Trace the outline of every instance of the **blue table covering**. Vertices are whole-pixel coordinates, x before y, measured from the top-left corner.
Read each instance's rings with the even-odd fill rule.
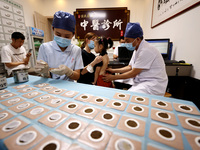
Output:
[[[81,136],[84,137],[83,133],[84,134],[89,126],[96,126],[102,129],[104,129],[110,133],[109,139],[104,143],[104,149],[117,149],[116,145],[112,145],[111,139],[114,138],[112,135],[116,135],[127,138],[140,143],[141,144],[140,149],[147,149],[151,148],[164,149],[178,149],[176,142],[174,144],[177,146],[173,146],[174,140],[168,140],[172,145],[166,143],[169,142],[161,142],[151,137],[150,138],[151,134],[157,134],[150,130],[154,129],[152,125],[153,124],[180,132],[181,138],[180,136],[179,142],[182,143],[182,149],[194,149],[196,145],[196,147],[200,146],[200,113],[198,109],[193,102],[177,99],[131,92],[112,88],[107,88],[98,86],[82,84],[78,83],[35,76],[29,75],[29,81],[24,83],[16,84],[13,78],[7,78],[7,82],[8,84],[7,88],[2,90],[7,90],[7,92],[17,94],[13,97],[6,98],[0,101],[0,116],[2,111],[7,111],[13,115],[12,117],[4,121],[0,122],[0,129],[8,122],[16,118],[20,119],[27,123],[27,126],[23,127],[23,128],[0,140],[0,150],[8,149],[5,143],[5,141],[12,138],[16,134],[30,127],[33,127],[44,136],[38,142],[31,145],[28,149],[34,149],[39,144],[41,144],[42,140],[49,135],[53,136],[60,141],[62,141],[68,144],[68,146],[75,144],[80,147],[84,149],[97,149],[89,143],[81,141]],[[71,118],[75,118],[84,122],[87,124],[84,130],[80,133],[78,137],[74,139],[61,133],[55,130]],[[76,112],[72,113],[68,113],[59,109],[69,102],[74,102],[82,105],[83,108],[85,106],[97,108],[98,112],[92,119],[80,115]],[[131,127],[129,132],[120,128],[120,121],[124,116],[128,117],[144,122],[144,128],[139,130],[145,134],[136,133],[138,132],[133,128],[136,132],[131,133]],[[59,124],[54,127],[49,127],[38,121],[52,111],[60,112],[68,117],[62,120]],[[34,105],[28,109],[18,113],[9,108],[13,107],[18,105],[24,102],[17,103],[11,106],[5,106],[3,102],[16,97],[24,98],[26,102],[30,102]],[[114,127],[99,122],[94,119],[102,110],[118,114],[118,121]],[[57,98],[60,98],[66,100],[66,102],[57,107],[52,107],[40,102],[36,101],[35,98],[40,97],[46,94],[51,95]],[[167,112],[174,115],[177,125],[171,124],[156,120],[152,118],[152,113],[157,110]],[[31,119],[21,114],[32,109],[38,106],[42,106],[50,110],[49,111],[35,119]],[[108,100],[104,106],[97,105],[93,103],[80,101],[78,98],[81,95],[89,95],[97,97],[102,97]],[[48,93],[50,91],[41,91],[39,87],[34,86],[42,83],[48,83],[49,85],[59,89],[65,90],[62,93],[57,95]],[[129,105],[138,105],[148,109],[147,116],[143,116],[135,114],[128,112]],[[152,104],[155,100],[163,102],[166,102],[172,106],[172,110],[167,110],[160,108],[156,107]],[[127,104],[123,110],[121,110],[109,107],[110,101],[116,101],[123,102]],[[190,128],[184,126],[179,116],[190,118],[196,121],[194,126],[188,127]],[[196,110],[195,114],[189,113],[192,111],[179,111],[175,109],[176,104],[182,104],[182,106],[189,106]],[[21,85],[27,85],[35,89],[26,93],[20,93],[18,89],[12,88]],[[42,93],[36,97],[28,99],[23,96],[21,96],[34,91],[38,91]],[[148,104],[138,103],[133,101],[134,97],[148,98]],[[77,91],[78,94],[71,98],[62,96],[62,94],[67,91]],[[116,93],[119,93],[130,96],[128,100],[124,100],[116,97]],[[192,135],[196,137],[196,141],[190,142],[186,136],[186,134]],[[100,141],[96,141],[96,146],[100,142],[104,140]],[[165,139],[160,137],[161,141],[165,141]],[[0,93],[0,97],[1,96],[7,93],[5,93]],[[135,147],[133,142],[132,148]],[[23,150],[24,145],[21,145]]]

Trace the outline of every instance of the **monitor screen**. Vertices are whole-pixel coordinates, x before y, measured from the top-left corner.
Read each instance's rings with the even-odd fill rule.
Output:
[[[169,53],[169,49],[170,39],[144,39],[153,46],[157,48],[157,49],[162,55],[164,59],[168,59]]]
[[[125,47],[118,47],[118,58],[120,62],[129,62],[132,56],[133,52],[134,51],[130,51]]]

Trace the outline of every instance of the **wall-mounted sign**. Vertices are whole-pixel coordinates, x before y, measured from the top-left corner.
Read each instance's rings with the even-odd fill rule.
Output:
[[[40,37],[44,37],[44,31],[33,27],[30,27],[31,35],[40,36]]]
[[[74,12],[74,15],[76,19],[76,28],[75,37],[78,39],[83,40],[86,33],[87,34],[88,32],[92,32],[98,35],[98,36],[111,37],[113,41],[114,40],[119,40],[119,37],[124,35],[125,30],[126,26],[130,19],[130,10],[127,10],[127,7],[120,7],[116,8],[100,8],[80,9],[76,9],[76,12]]]

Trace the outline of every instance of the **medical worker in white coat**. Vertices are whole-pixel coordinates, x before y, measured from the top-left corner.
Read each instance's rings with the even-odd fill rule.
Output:
[[[125,36],[125,45],[128,50],[133,51],[134,51],[131,59],[128,66],[122,68],[116,69],[107,69],[112,73],[121,73],[117,75],[105,75],[103,79],[107,82],[112,81],[110,80],[125,79],[131,78],[133,79],[132,86],[127,90],[131,91],[141,93],[164,96],[166,89],[168,81],[168,78],[166,73],[164,60],[162,56],[158,50],[143,39],[143,31],[139,23],[128,23],[126,27]]]
[[[59,11],[54,14],[53,24],[52,22],[54,36],[54,40],[46,43],[44,43],[40,46],[37,61],[37,63],[35,67],[35,71],[42,74],[45,77],[51,77],[55,79],[70,80],[68,81],[78,80],[80,76],[80,69],[84,68],[82,58],[81,52],[81,48],[75,45],[71,44],[71,40],[74,35],[75,29],[75,22],[76,24],[75,17],[71,14],[66,12],[60,11]]]

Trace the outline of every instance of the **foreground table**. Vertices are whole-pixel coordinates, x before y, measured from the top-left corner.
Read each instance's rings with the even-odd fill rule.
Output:
[[[13,78],[7,78],[8,86],[5,90],[0,90],[0,150],[9,149],[57,149],[115,149],[179,149],[199,149],[200,145],[200,113],[198,109],[192,102],[170,98],[143,94],[120,90],[71,82],[60,80],[49,79],[35,76],[29,76],[29,82],[19,84],[15,84]]]

